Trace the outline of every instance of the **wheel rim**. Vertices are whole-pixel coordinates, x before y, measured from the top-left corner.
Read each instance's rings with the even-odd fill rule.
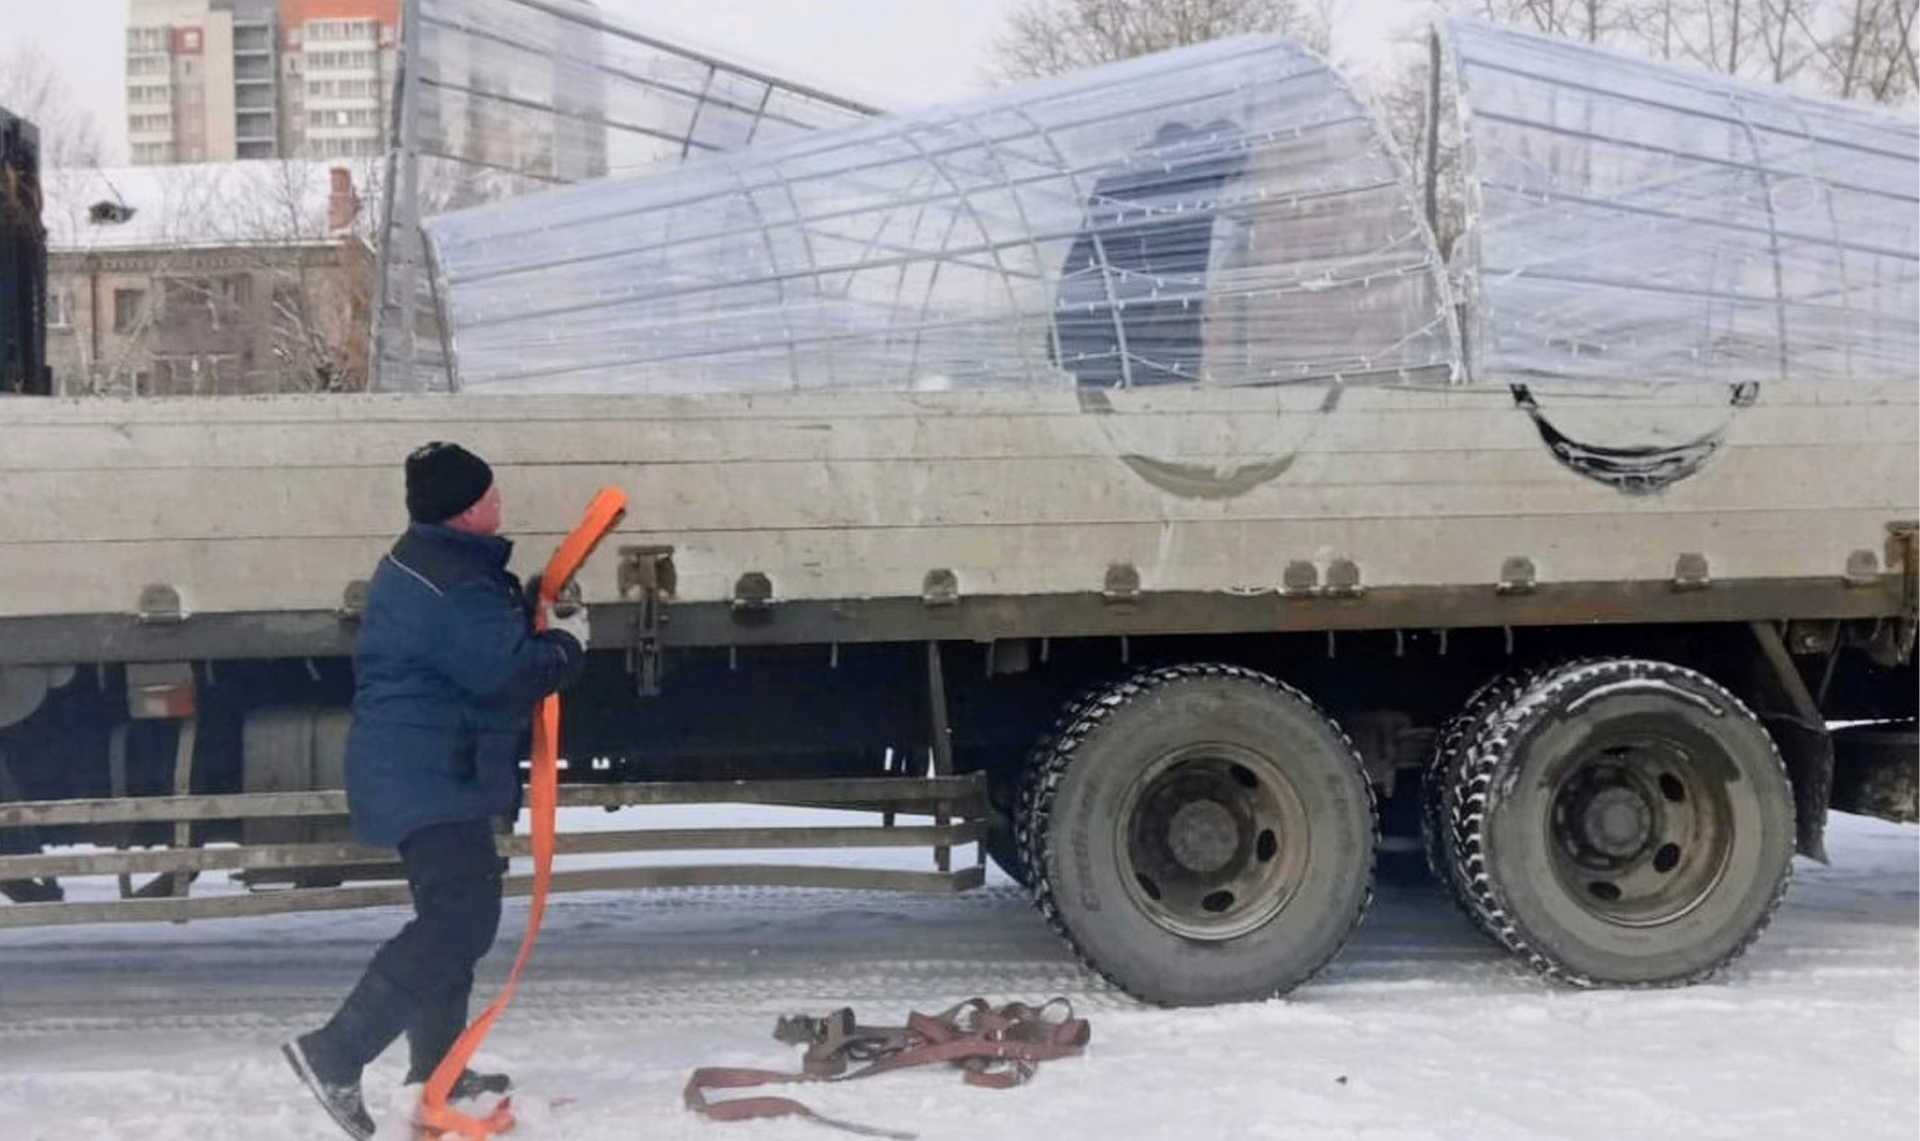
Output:
[[[1549,800],[1547,822],[1553,871],[1569,898],[1591,915],[1620,926],[1645,927],[1670,922],[1697,908],[1725,878],[1733,841],[1732,808],[1724,781],[1679,741],[1660,735],[1615,736],[1586,750],[1559,776]]]
[[[1303,879],[1311,827],[1298,791],[1272,758],[1235,745],[1203,744],[1172,751],[1144,769],[1128,788],[1116,820],[1116,851],[1124,854],[1121,878],[1138,910],[1165,930],[1199,941],[1227,941],[1262,927],[1285,907]]]

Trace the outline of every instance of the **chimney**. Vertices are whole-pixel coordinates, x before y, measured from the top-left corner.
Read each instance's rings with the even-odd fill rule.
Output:
[[[339,167],[330,169],[330,188],[328,202],[328,227],[330,231],[341,231],[350,227],[359,213],[360,201],[355,191],[349,170]]]

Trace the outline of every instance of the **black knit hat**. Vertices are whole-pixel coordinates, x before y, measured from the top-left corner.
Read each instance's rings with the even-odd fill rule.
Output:
[[[417,522],[437,524],[460,514],[479,501],[494,482],[490,465],[476,455],[456,444],[436,441],[424,445],[410,454],[405,461],[407,511],[410,518]]]

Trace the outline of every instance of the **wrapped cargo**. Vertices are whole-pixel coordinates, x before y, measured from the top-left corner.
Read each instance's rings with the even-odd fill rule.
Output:
[[[1443,267],[1402,166],[1356,93],[1316,55],[1281,38],[1249,36],[998,90],[960,104],[884,118],[710,158],[444,214],[428,222],[458,390],[491,393],[1111,388],[1451,376],[1457,362]]]
[[[1475,22],[1453,20],[1445,29],[1465,160],[1466,238],[1453,252],[1467,302],[1469,342],[1475,379],[1534,384],[1557,381],[1752,382],[1910,379],[1920,358],[1920,128],[1911,114],[1800,96],[1781,86],[1754,84]]]

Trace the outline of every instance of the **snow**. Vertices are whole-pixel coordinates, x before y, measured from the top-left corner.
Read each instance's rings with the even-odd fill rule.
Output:
[[[697,1064],[793,1067],[797,1054],[769,1037],[775,1015],[853,1006],[866,1021],[889,1022],[977,994],[997,999],[1068,996],[1094,1027],[1087,1056],[1043,1064],[1033,1084],[1010,1092],[966,1088],[952,1070],[909,1071],[845,1086],[787,1087],[823,1114],[940,1138],[1334,1138],[1366,1141],[1666,1138],[1912,1140],[1920,1127],[1920,830],[1836,815],[1830,833],[1831,868],[1800,861],[1784,909],[1755,949],[1720,980],[1687,989],[1644,992],[1578,991],[1545,984],[1477,935],[1437,889],[1398,869],[1348,947],[1321,976],[1283,1001],[1177,1012],[1139,1007],[1074,964],[1015,887],[990,874],[986,889],[950,897],[747,889],[694,889],[559,897],[529,976],[481,1058],[516,1075],[523,1141],[602,1138],[819,1141],[834,1135],[805,1120],[714,1124],[681,1108],[680,1089]],[[388,909],[171,925],[0,931],[0,1139],[113,1141],[318,1140],[339,1136],[277,1057],[277,1043],[321,1020],[404,912]],[[368,1071],[369,1097],[388,1140],[407,1137],[402,1046]],[[482,1000],[491,996],[511,960],[526,905],[511,901],[501,943],[481,967]],[[649,810],[643,826],[690,826],[742,809]],[[566,826],[635,827],[635,816],[593,813]],[[924,869],[924,853],[877,853],[856,859]],[[756,820],[794,822],[793,811],[765,810]]]

